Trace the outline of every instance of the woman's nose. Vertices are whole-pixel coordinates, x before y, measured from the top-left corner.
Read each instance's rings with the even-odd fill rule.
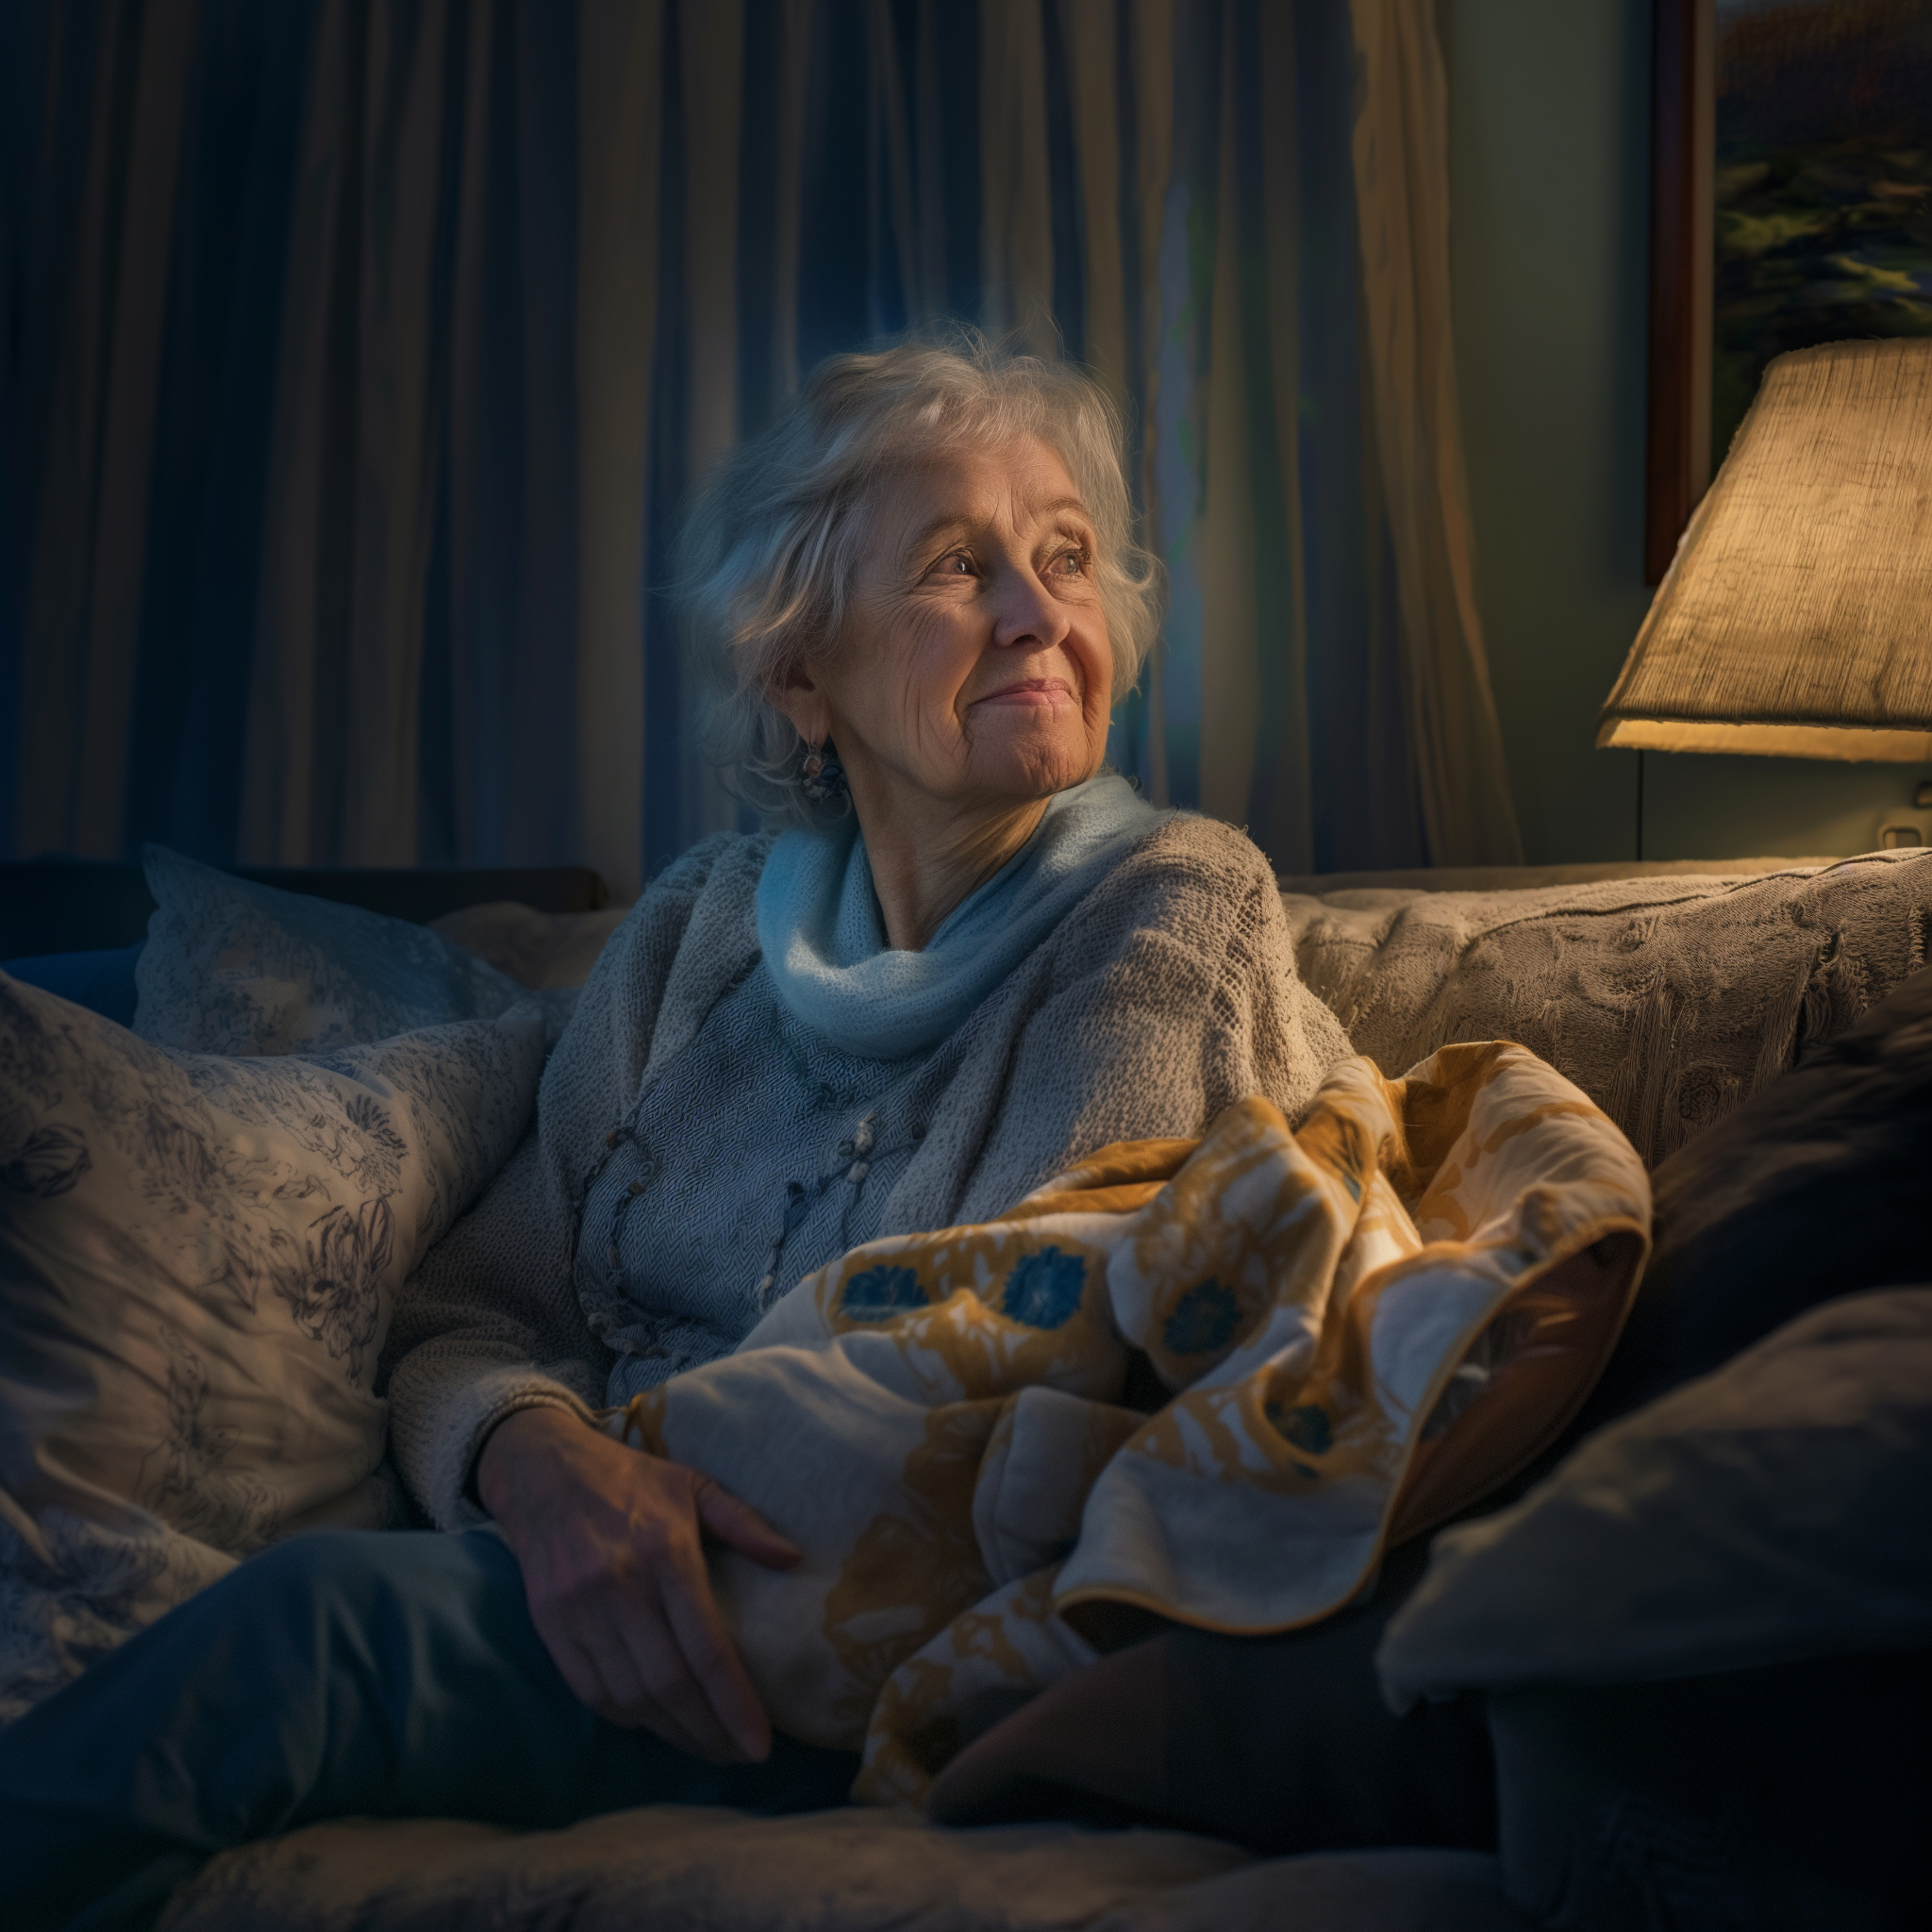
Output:
[[[1032,645],[1044,649],[1063,642],[1072,626],[1069,615],[1030,565],[1004,572],[996,589],[993,641],[998,648]]]

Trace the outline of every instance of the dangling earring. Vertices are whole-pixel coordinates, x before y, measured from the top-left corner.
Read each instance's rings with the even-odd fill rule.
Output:
[[[822,746],[808,748],[801,771],[803,789],[808,799],[814,804],[823,805],[843,800],[847,793],[846,777],[828,739]]]

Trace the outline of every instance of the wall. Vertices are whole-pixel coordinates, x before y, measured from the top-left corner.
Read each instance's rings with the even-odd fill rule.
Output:
[[[1638,755],[1593,748],[1597,713],[1649,604],[1640,562],[1644,443],[1650,0],[1450,0],[1443,9],[1450,73],[1456,326],[1481,600],[1510,776],[1530,863],[1624,858],[1638,850]],[[1907,806],[1930,769],[1650,753],[1643,758],[1644,858],[1837,855],[1870,847],[1880,813]]]

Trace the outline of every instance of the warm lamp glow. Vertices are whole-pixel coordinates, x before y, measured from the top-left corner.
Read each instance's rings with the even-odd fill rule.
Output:
[[[1598,745],[1919,763],[1932,762],[1932,340],[1834,343],[1776,358],[1715,482],[1691,522],[1603,712]]]
[[[1606,723],[1599,731],[1597,745],[1627,748],[1749,754],[1852,761],[1932,763],[1932,731],[1876,729],[1858,726],[1673,721],[1645,718],[1627,718]]]

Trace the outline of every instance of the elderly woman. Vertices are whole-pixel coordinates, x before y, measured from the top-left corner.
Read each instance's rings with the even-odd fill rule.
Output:
[[[875,1236],[989,1218],[1081,1155],[1115,1139],[1187,1135],[1250,1092],[1295,1113],[1348,1043],[1334,1017],[1300,985],[1270,868],[1243,835],[1209,820],[1154,809],[1102,766],[1111,705],[1132,687],[1156,628],[1155,565],[1133,545],[1116,415],[1076,370],[981,349],[904,345],[822,365],[780,422],[724,463],[695,508],[684,551],[683,614],[726,778],[781,831],[709,838],[656,879],[607,950],[543,1077],[536,1133],[411,1283],[388,1348],[394,1455],[434,1522],[470,1535],[316,1535],[269,1551],[108,1657],[0,1740],[0,1790],[17,1808],[0,1853],[89,1845],[96,1875],[157,1854],[187,1856],[333,1812],[453,1813],[539,1824],[657,1797],[783,1807],[841,1798],[853,1761],[774,1737],[710,1599],[705,1539],[777,1566],[798,1554],[747,1507],[691,1472],[627,1448],[593,1425],[593,1412],[730,1349],[805,1274]]]

